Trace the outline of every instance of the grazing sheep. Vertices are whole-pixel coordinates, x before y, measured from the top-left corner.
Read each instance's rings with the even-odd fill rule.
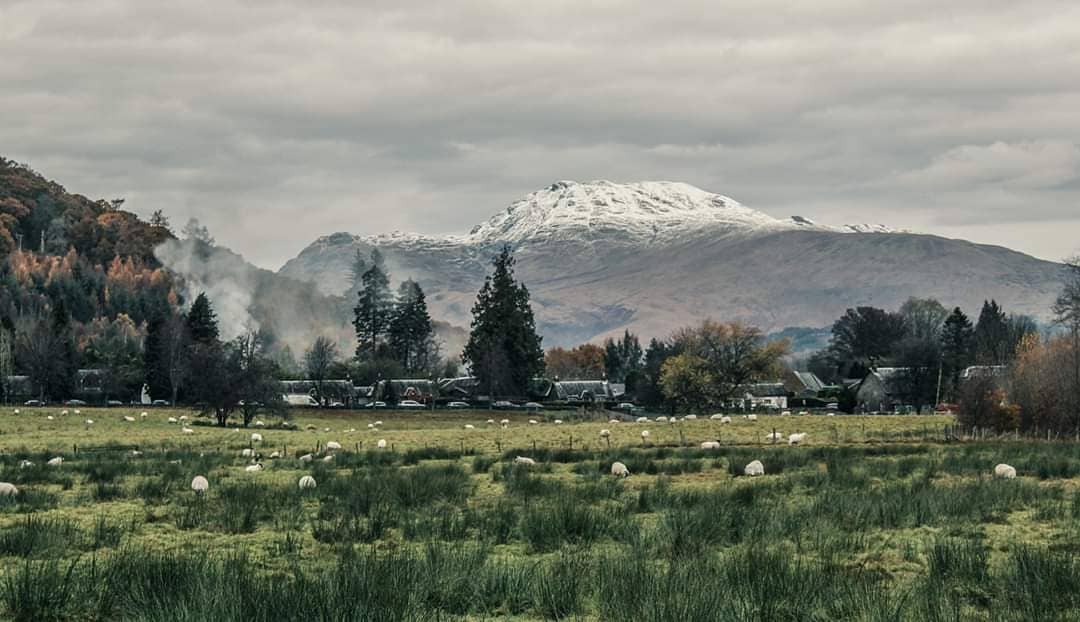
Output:
[[[827,417],[831,417],[835,416],[835,413],[831,412],[827,412],[826,415]]]
[[[198,495],[202,495],[208,490],[209,486],[208,480],[204,476],[198,475],[193,478],[191,485],[192,490]]]
[[[783,411],[782,413],[781,411],[781,416],[790,416],[792,412],[788,411]]]
[[[788,436],[788,441],[789,445],[796,445],[802,442],[806,437],[806,433],[794,433]]]
[[[620,420],[618,419],[614,419],[614,418],[609,420],[609,424],[615,424],[620,423]]]
[[[686,417],[683,418],[688,421],[696,420],[698,418],[697,415],[692,414],[684,416]]]
[[[554,424],[558,425],[563,423],[564,422],[560,419],[555,419],[554,422]]]
[[[527,457],[520,456],[516,456],[513,463],[518,465],[533,466],[537,464],[534,459]]]
[[[281,458],[281,453],[278,451],[273,451],[269,456],[270,459],[277,459]]]
[[[19,468],[29,468],[34,466],[34,463],[32,461],[24,459],[19,462]]]
[[[616,477],[622,477],[624,478],[629,476],[630,472],[626,465],[620,462],[613,462],[611,469],[611,474]]]
[[[700,444],[701,449],[720,449],[721,445],[718,441],[705,441]]]
[[[375,427],[373,423],[370,423],[366,426],[370,429],[374,430]]]
[[[650,421],[647,417],[641,416],[643,417],[638,417],[636,420],[637,423],[646,423]]]
[[[305,454],[301,456],[300,456],[299,460],[302,462],[312,462],[313,458],[313,455],[309,453],[310,454]]]
[[[140,413],[140,418],[144,418],[148,417],[148,412],[144,411]]]
[[[49,466],[62,466],[64,459],[58,456],[48,460],[46,464]]]
[[[255,427],[260,427],[260,428],[265,426],[265,424],[263,421],[259,420],[254,423]]]
[[[258,472],[263,470],[264,466],[260,462],[252,465],[245,467],[245,472]]]
[[[250,448],[244,448],[241,453],[242,457],[249,458],[254,456],[255,454],[254,450]]]
[[[54,420],[54,417],[51,415],[47,416],[46,419],[50,421]]]
[[[660,417],[656,417],[655,421],[658,422],[667,422],[668,418],[665,416],[658,416]]]
[[[378,420],[374,422],[374,426],[378,427],[383,425],[383,422],[380,420]]]
[[[309,424],[305,426],[305,430],[309,431],[313,431],[318,430],[316,426],[312,424]]]
[[[184,427],[182,429],[182,433],[185,434],[193,434],[194,430],[190,428]]]
[[[505,428],[509,426],[510,422],[508,419],[503,419],[500,421],[500,425]]]
[[[714,414],[709,417],[710,420],[722,420],[725,416],[721,414]]]
[[[600,434],[600,437],[605,438],[609,438],[611,434],[610,430],[606,429],[602,429],[599,434]]]
[[[144,452],[137,450],[131,450],[128,455],[132,458],[137,458],[142,456]]]
[[[330,441],[326,443],[326,450],[341,450],[342,448],[341,444],[335,441]]]
[[[81,411],[79,409],[75,409],[77,410],[74,410],[74,414],[77,416],[81,415]]]
[[[86,419],[84,423],[88,426],[92,425],[94,422],[94,421],[90,419]]]
[[[15,415],[19,415],[20,414],[20,410],[18,409],[14,409],[14,413]]]
[[[167,421],[169,422],[167,423],[176,423],[179,421],[174,417],[169,417]]]
[[[250,438],[252,442],[263,442],[263,437],[261,434],[257,433],[252,433]]]
[[[385,449],[387,446],[387,441],[384,439],[379,439],[377,443],[377,447],[380,449]]]
[[[332,428],[326,427],[322,430],[325,432],[330,432]]]
[[[1016,469],[1008,464],[998,464],[994,469],[994,477],[1002,479],[1015,479],[1017,475]]]
[[[333,461],[334,459],[334,455],[330,454],[322,458],[323,463],[328,463]]]
[[[534,419],[531,419],[527,422],[531,425],[538,425],[539,423],[538,421]]]
[[[0,497],[5,497],[14,496],[18,494],[18,489],[14,484],[6,482],[0,482]]]
[[[239,433],[240,432],[240,428],[234,428],[233,432],[235,433]]]
[[[311,475],[306,475],[300,478],[298,485],[301,490],[310,489],[314,489],[317,485],[316,481]]]
[[[181,421],[185,421],[189,418],[185,415],[183,415],[179,417],[180,422]],[[76,411],[76,414],[78,414],[78,411]]]
[[[782,440],[782,434],[779,432],[774,432],[767,435],[766,439],[773,443],[775,443]]]
[[[475,428],[475,426],[471,424],[465,424],[464,427],[464,429],[469,430],[474,430]]]
[[[720,419],[722,424],[728,424],[732,423],[732,420],[730,416],[725,416]]]
[[[494,419],[489,419],[485,422],[489,425],[492,425],[496,423]]]
[[[747,419],[750,421],[757,421],[758,419],[757,415],[755,414],[751,414],[747,416]]]
[[[810,412],[806,411],[800,411],[799,414],[801,416],[808,416]]]
[[[744,471],[744,475],[753,477],[754,476],[761,476],[765,474],[764,466],[760,461],[754,460],[745,466]]]
[[[130,416],[124,416],[123,419],[123,421],[128,422],[134,422],[135,420],[135,418]]]
[[[641,433],[641,437],[644,439],[646,439],[650,436],[650,432],[647,430],[643,430]]]

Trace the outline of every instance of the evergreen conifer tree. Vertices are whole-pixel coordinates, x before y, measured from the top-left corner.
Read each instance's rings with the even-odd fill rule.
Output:
[[[528,289],[514,280],[514,259],[509,246],[504,246],[493,262],[493,271],[485,280],[473,309],[473,318],[469,340],[463,354],[463,359],[477,378],[480,388],[492,398],[499,396],[526,396],[531,379],[544,371],[544,355],[541,345],[541,338],[537,334]]]
[[[407,280],[399,286],[398,299],[388,328],[390,348],[395,358],[407,373],[426,372],[435,366],[437,355],[433,334],[433,329],[423,290],[417,283],[411,280]]]
[[[188,334],[193,343],[204,344],[216,342],[219,336],[219,330],[216,317],[209,300],[205,293],[200,293],[193,303],[187,317]]]
[[[948,380],[949,394],[954,395],[960,381],[960,376],[963,371],[972,361],[973,353],[974,330],[971,321],[961,309],[957,306],[944,323],[941,334],[942,372]]]
[[[356,355],[358,359],[365,359],[373,363],[380,353],[380,347],[384,345],[392,316],[394,301],[393,295],[390,289],[389,280],[381,253],[376,248],[371,255],[371,266],[361,275],[361,286],[358,296],[358,303],[354,310],[354,327],[357,339]]]

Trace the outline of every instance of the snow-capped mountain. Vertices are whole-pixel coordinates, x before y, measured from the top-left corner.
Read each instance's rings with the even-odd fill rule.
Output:
[[[320,238],[280,269],[282,275],[315,283],[328,294],[346,291],[348,268],[357,249],[365,253],[377,246],[387,258],[393,279],[415,278],[426,289],[433,316],[467,327],[471,305],[497,248],[507,242],[515,248],[519,275],[531,289],[538,321],[547,345],[579,343],[629,328],[646,336],[663,336],[681,325],[707,316],[748,321],[770,330],[793,326],[824,327],[851,305],[864,304],[895,308],[911,295],[929,296],[976,311],[984,298],[996,298],[1011,310],[1044,317],[1060,282],[1060,266],[1005,249],[936,237],[895,231],[881,225],[826,226],[798,216],[780,219],[747,207],[730,198],[678,182],[614,183],[561,181],[527,195],[463,235],[433,236],[399,233],[366,236],[338,233]]]

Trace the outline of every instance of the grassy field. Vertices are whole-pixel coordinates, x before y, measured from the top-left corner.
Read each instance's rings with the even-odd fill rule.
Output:
[[[1080,620],[1080,494],[1080,449],[1076,444],[1019,442],[941,443],[947,417],[765,417],[749,420],[628,423],[570,412],[536,415],[477,412],[296,412],[290,429],[268,420],[260,429],[217,428],[183,411],[111,409],[0,409],[0,481],[17,484],[19,495],[0,499],[0,617],[21,620],[445,620],[450,619],[723,620]],[[771,431],[808,434],[801,446],[767,443]],[[994,480],[989,474],[999,461],[1017,467],[1017,480]],[[251,474],[242,452],[253,445],[266,469]],[[744,464],[756,459],[765,464],[765,477],[741,477]],[[207,476],[211,489],[200,497],[189,488],[194,475]],[[608,475],[613,461],[625,462],[633,476],[620,480]],[[296,484],[303,475],[314,476],[318,487],[302,491]],[[343,446],[326,462],[324,448],[331,440]],[[536,466],[514,466],[517,455],[535,458]],[[700,450],[704,440],[721,440],[721,450]]]

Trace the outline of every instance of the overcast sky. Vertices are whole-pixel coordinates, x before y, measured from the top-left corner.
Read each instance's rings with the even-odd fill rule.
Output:
[[[144,216],[163,208],[177,228],[194,215],[219,239],[263,267],[275,269],[318,236],[333,232],[463,232],[526,193],[560,179],[677,180],[720,192],[777,217],[799,214],[829,224],[868,222],[1009,246],[1052,260],[1080,250],[1080,2],[1035,0],[739,2],[601,2],[306,1],[0,0],[0,152],[91,198],[126,197],[127,207]]]

